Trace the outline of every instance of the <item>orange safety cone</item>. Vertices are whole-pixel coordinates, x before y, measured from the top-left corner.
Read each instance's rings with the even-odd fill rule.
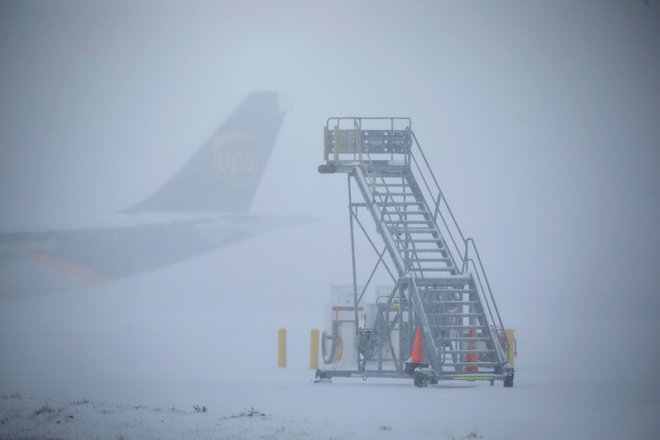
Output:
[[[478,353],[469,353],[465,355],[465,362],[467,363],[474,362],[478,362],[479,358]],[[466,372],[478,372],[480,368],[476,365],[468,365],[464,368]],[[476,350],[476,342],[473,340],[467,342],[467,350]],[[468,333],[468,338],[476,338],[476,331],[472,328]]]
[[[419,326],[417,326],[416,330],[411,359],[412,364],[420,364],[424,363],[423,347],[423,343],[421,331]]]

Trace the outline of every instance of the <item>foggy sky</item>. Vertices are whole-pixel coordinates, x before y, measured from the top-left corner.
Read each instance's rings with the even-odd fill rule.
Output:
[[[321,176],[322,126],[330,115],[408,116],[465,233],[476,238],[503,314],[514,324],[532,309],[537,316],[586,315],[615,320],[620,317],[657,320],[660,309],[660,233],[660,3],[635,1],[471,2],[17,2],[0,2],[0,225],[4,231],[84,227],[145,197],[173,175],[248,92],[256,90],[278,90],[287,114],[251,212],[266,215],[309,215],[320,219],[331,234],[318,237],[318,267],[325,267],[348,247],[345,181],[336,176]],[[338,273],[348,281],[349,263]]]

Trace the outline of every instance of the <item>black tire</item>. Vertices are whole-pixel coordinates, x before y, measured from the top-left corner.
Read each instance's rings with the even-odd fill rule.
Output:
[[[514,377],[514,375],[513,374],[506,376],[504,379],[504,387],[513,387]]]
[[[427,377],[423,374],[416,373],[414,376],[414,385],[417,387],[426,387],[428,383]]]

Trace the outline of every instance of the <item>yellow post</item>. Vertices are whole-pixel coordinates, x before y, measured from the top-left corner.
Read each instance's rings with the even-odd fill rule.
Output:
[[[328,152],[327,133],[327,127],[324,127],[323,129],[324,143],[323,156],[323,160],[328,161]]]
[[[312,329],[311,332],[310,355],[310,369],[318,369],[319,359],[319,329]]]
[[[516,351],[515,346],[515,335],[514,337],[515,329],[505,329],[505,333],[507,340],[508,345],[507,358],[508,363],[513,367],[515,362]]]
[[[337,124],[334,129],[334,160],[337,161],[339,160],[339,122],[337,122]]]
[[[286,367],[287,360],[286,357],[286,329],[278,329],[278,367],[282,368]]]

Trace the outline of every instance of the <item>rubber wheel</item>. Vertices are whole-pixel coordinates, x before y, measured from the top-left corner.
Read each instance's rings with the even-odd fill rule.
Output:
[[[514,377],[514,375],[512,374],[510,375],[505,377],[504,380],[504,387],[513,387]]]
[[[427,385],[427,377],[423,374],[415,374],[414,379],[414,385],[417,387],[426,387]]]

